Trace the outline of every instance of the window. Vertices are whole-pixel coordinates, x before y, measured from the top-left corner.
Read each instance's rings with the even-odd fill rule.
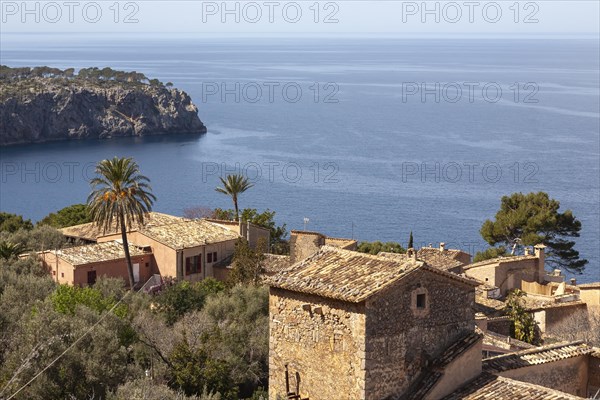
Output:
[[[207,256],[207,263],[211,263],[213,262],[212,257],[212,253],[208,253]]]
[[[56,275],[56,271],[52,271],[52,275]]]
[[[64,274],[65,273],[61,272],[61,278],[64,278]]]
[[[426,307],[426,294],[424,293],[420,293],[422,294],[417,294],[416,301],[416,307],[419,309],[425,309]]]
[[[213,252],[213,262],[217,262],[217,252]]]
[[[185,260],[185,267],[186,275],[194,274],[196,273],[200,273],[201,271],[201,257],[197,255],[198,256],[188,257]]]
[[[149,267],[150,266],[149,262],[146,262],[145,265],[145,267]]]

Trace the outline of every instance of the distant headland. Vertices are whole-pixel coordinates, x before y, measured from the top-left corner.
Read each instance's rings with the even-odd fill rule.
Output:
[[[156,79],[149,79],[143,73],[117,71],[110,68],[83,68],[77,74],[73,68],[63,70],[48,67],[16,68],[0,65],[0,146],[61,140],[88,139],[169,134],[206,134],[206,128],[198,116],[198,110],[187,93],[172,87],[171,82],[164,84]]]

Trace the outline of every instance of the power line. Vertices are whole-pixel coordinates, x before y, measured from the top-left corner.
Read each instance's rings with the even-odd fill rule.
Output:
[[[29,385],[54,364],[87,335],[94,330],[97,325],[101,322],[128,296],[132,292],[128,290],[126,294],[116,303],[105,314],[101,316],[99,320],[95,323],[85,332],[68,347],[58,356],[38,373],[8,398],[5,400],[11,400],[19,393]],[[150,278],[138,291],[138,292],[142,290],[150,280]]]

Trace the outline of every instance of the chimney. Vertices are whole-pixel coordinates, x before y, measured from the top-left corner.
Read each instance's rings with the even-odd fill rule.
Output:
[[[545,268],[545,250],[543,250],[547,247],[541,243],[534,246],[534,255],[539,259],[537,260],[538,266],[538,283],[543,283],[544,277],[546,273]]]
[[[574,286],[576,285],[576,278],[571,278],[570,280],[570,284]]]
[[[439,251],[442,252],[446,250],[445,248],[445,244],[444,242],[440,242],[439,247]]]
[[[528,246],[524,246],[524,254],[525,256],[529,255],[529,248]]]
[[[407,249],[407,257],[412,259],[416,261],[416,250],[415,252],[414,248],[411,248]]]

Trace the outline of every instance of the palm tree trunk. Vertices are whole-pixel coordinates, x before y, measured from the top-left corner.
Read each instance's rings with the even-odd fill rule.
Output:
[[[239,212],[238,205],[237,196],[233,196],[233,199],[235,211],[236,217],[236,221],[239,221]]]
[[[127,262],[128,274],[129,278],[130,290],[133,291],[135,282],[134,283],[133,269],[132,265],[131,258],[129,251],[127,236],[127,231],[124,220],[123,216],[121,216],[120,220],[122,240],[124,249],[125,257]]]

